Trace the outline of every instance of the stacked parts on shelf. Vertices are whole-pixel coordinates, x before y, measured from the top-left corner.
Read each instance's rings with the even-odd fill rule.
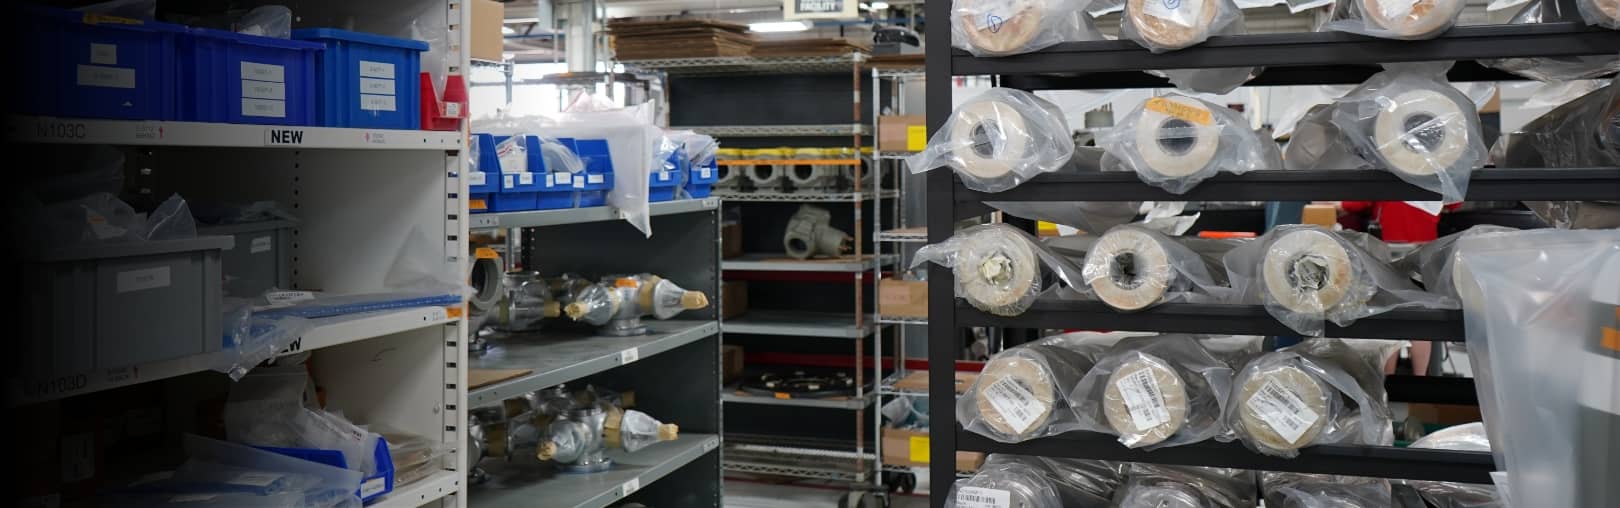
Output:
[[[613,41],[613,48],[618,59],[624,60],[737,56],[747,56],[756,44],[753,38],[746,33],[746,26],[711,20],[639,21],[612,20],[608,24],[608,29]]]
[[[816,38],[812,39],[765,40],[756,42],[751,52],[751,56],[772,57],[801,56],[839,56],[853,52],[860,52],[865,53],[870,51],[870,45],[855,40],[840,38]]]

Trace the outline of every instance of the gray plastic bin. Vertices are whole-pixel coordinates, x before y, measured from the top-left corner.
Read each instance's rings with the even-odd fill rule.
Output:
[[[222,261],[225,279],[224,290],[226,295],[249,298],[256,297],[273,288],[290,289],[291,283],[292,245],[292,230],[296,222],[284,220],[273,220],[247,223],[213,226],[200,226],[197,231],[202,235],[222,235],[234,237],[234,246],[224,251]]]
[[[221,323],[221,252],[234,244],[230,236],[207,236],[187,239],[81,246],[48,250],[30,258],[23,275],[30,322],[24,369],[30,377],[81,373],[96,369],[109,369],[221,350],[223,342]]]

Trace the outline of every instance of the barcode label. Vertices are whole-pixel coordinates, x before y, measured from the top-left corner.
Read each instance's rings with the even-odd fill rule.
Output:
[[[1256,393],[1247,402],[1247,406],[1260,419],[1291,444],[1298,445],[1301,437],[1321,416],[1312,410],[1296,395],[1274,380],[1268,379]]]
[[[1165,404],[1160,387],[1150,369],[1143,368],[1116,382],[1115,385],[1120,392],[1135,427],[1138,432],[1146,431],[1169,421],[1169,412]]]
[[[992,406],[1017,433],[1022,433],[1029,429],[1041,412],[1036,409],[1039,404],[1031,390],[1012,378],[1003,377],[992,383],[986,389],[986,397]]]
[[[1004,490],[975,487],[960,487],[955,497],[955,505],[959,508],[1011,508],[1010,493]]]

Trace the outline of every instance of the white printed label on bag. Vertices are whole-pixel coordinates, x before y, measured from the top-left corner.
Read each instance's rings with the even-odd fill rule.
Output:
[[[1037,408],[1038,402],[1031,391],[1026,387],[1014,379],[1003,377],[988,386],[985,390],[986,397],[992,406],[1017,433],[1023,433],[1034,423],[1040,412]]]
[[[598,174],[587,175],[587,179],[590,184],[600,184],[604,182],[604,176]]]
[[[367,78],[360,78],[360,92],[367,94],[396,95],[395,81],[391,79]]]
[[[370,111],[396,111],[396,96],[386,95],[360,94],[360,109]]]
[[[1203,0],[1144,0],[1143,5],[1143,11],[1147,14],[1185,27],[1192,28],[1198,26],[1202,12],[1205,7]]]
[[[286,81],[285,74],[285,67],[281,65],[260,64],[246,61],[241,61],[240,66],[240,78],[252,80],[283,83]]]
[[[260,487],[267,487],[282,477],[280,475],[262,472],[248,472],[239,474],[226,482],[227,484]]]
[[[250,254],[257,254],[271,250],[273,240],[271,236],[260,236],[251,240],[250,245]]]
[[[486,184],[486,174],[482,171],[473,171],[468,173],[469,183],[470,186],[480,186]]]
[[[286,118],[286,101],[274,100],[243,98],[242,101],[241,114],[244,116],[261,117]]]
[[[975,28],[979,30],[987,30],[993,33],[999,33],[1008,18],[1016,13],[1012,0],[986,0],[978,3],[971,11],[977,11],[972,14]]]
[[[101,65],[117,65],[117,46],[113,44],[90,43],[90,63]]]
[[[1256,393],[1246,403],[1248,407],[1259,418],[1291,444],[1297,445],[1300,438],[1320,417],[1316,412],[1307,407],[1301,399],[1274,380],[1268,379]]]
[[[1137,431],[1145,431],[1170,421],[1169,412],[1163,399],[1162,390],[1149,369],[1141,369],[1118,381],[1115,384],[1121,395]]]
[[[242,97],[247,98],[282,100],[286,100],[285,84],[272,82],[258,81],[245,79],[241,81],[242,92]]]
[[[384,78],[391,79],[395,78],[395,66],[391,63],[359,60],[359,73],[360,77],[375,78]]]
[[[1011,508],[1011,502],[1010,493],[1005,490],[976,487],[960,487],[955,497],[955,505],[959,508]]]
[[[366,498],[381,493],[386,487],[386,479],[382,476],[364,481],[361,486],[360,492],[361,498]]]
[[[171,283],[171,272],[168,266],[119,272],[116,277],[116,293],[122,293],[168,287]]]
[[[273,291],[265,294],[266,299],[272,307],[283,307],[292,305],[298,302],[314,299],[314,294],[309,291]]]
[[[77,65],[76,85],[85,86],[132,89],[136,87],[136,73],[135,69],[92,65]]]
[[[552,185],[558,185],[565,186],[570,184],[572,175],[568,173],[552,173]]]

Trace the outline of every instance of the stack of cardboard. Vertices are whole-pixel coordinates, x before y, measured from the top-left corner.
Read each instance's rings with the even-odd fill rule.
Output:
[[[638,21],[611,20],[607,27],[612,38],[616,59],[631,60],[733,56],[747,56],[754,46],[754,40],[747,32],[747,26],[710,20]]]
[[[839,38],[821,38],[817,39],[764,40],[756,42],[751,52],[751,56],[768,57],[801,56],[836,56],[854,52],[869,52],[869,47],[852,40]]]

